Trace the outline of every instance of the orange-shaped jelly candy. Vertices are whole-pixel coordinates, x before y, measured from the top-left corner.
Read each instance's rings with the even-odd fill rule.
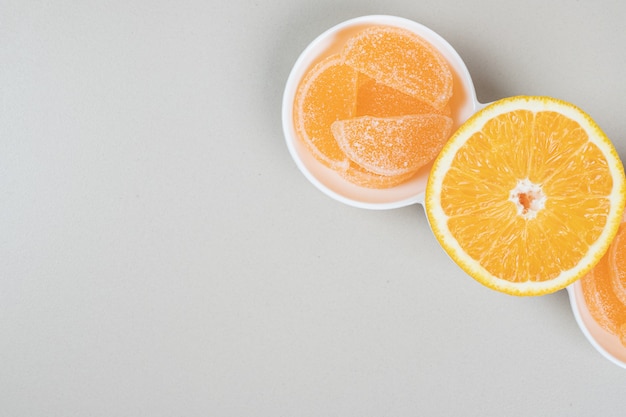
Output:
[[[438,109],[425,102],[386,85],[362,74],[359,74],[359,78],[357,96],[356,116],[364,116],[387,117],[421,114],[442,114],[447,116],[451,116],[451,110],[448,104],[442,109]]]
[[[320,62],[309,71],[298,87],[294,104],[294,122],[297,134],[316,158],[325,165],[333,169],[344,170],[348,168],[349,162],[345,154],[338,145],[330,129],[331,124],[335,121],[354,117],[356,110],[356,98],[358,73],[352,68],[343,64],[340,55],[336,54],[328,57]]]
[[[616,237],[607,252],[591,272],[581,279],[581,284],[586,304],[593,318],[602,328],[619,337],[622,344],[626,347],[626,307],[624,289],[621,282],[626,271],[626,223],[622,223]]]
[[[342,53],[346,64],[381,83],[414,97],[429,104],[438,109],[444,108],[452,95],[453,83],[452,73],[444,57],[428,42],[414,33],[402,28],[383,26],[373,26],[361,32],[347,41]]]
[[[452,123],[451,117],[435,114],[428,115],[410,115],[397,117],[381,118],[366,116],[333,122],[331,128],[332,132],[339,145],[349,158],[362,167],[378,175],[395,176],[415,172],[428,163],[439,153],[450,134]]]

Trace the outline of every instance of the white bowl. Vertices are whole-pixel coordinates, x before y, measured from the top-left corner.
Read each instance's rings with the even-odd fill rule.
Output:
[[[351,206],[370,209],[390,209],[423,202],[430,165],[424,168],[410,181],[388,189],[371,189],[352,184],[333,170],[328,168],[314,158],[296,134],[293,119],[293,105],[297,88],[301,80],[312,66],[328,55],[339,52],[347,39],[367,27],[375,25],[383,25],[399,27],[410,30],[425,39],[438,49],[448,62],[452,70],[454,82],[453,95],[450,102],[452,110],[453,131],[482,106],[476,99],[475,89],[468,70],[459,55],[448,42],[432,30],[416,22],[398,17],[382,15],[374,15],[351,19],[335,26],[323,33],[307,46],[295,63],[286,83],[282,105],[282,124],[287,145],[292,157],[300,170],[311,183],[328,196]]]

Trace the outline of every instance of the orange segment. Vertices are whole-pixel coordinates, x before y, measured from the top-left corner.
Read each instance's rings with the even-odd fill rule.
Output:
[[[330,168],[346,170],[349,163],[344,153],[339,147],[334,138],[330,129],[331,124],[337,120],[353,117],[356,111],[356,98],[357,72],[350,67],[343,64],[340,55],[336,54],[326,58],[309,71],[298,87],[294,104],[294,122],[297,134],[316,158]]]
[[[379,82],[372,78],[359,74],[357,101],[356,116],[364,116],[387,117],[422,114],[442,114],[447,116],[451,116],[451,110],[448,104],[442,109],[438,109],[416,98]]]
[[[413,115],[385,118],[378,118],[367,116],[337,121],[331,126],[332,132],[339,145],[349,158],[365,169],[380,175],[395,176],[414,172],[434,159],[449,136],[453,121],[448,116],[435,115]]]
[[[623,166],[612,144],[590,117],[571,104],[547,97],[514,97],[496,102],[471,117],[449,140],[433,165],[426,190],[426,211],[435,236],[450,255],[467,273],[488,287],[514,295],[535,295],[549,293],[565,287],[588,272],[606,251],[619,226],[625,202],[626,189]]]
[[[626,346],[626,304],[624,300],[625,293],[623,287],[615,288],[615,279],[625,273],[623,261],[626,256],[625,238],[626,234],[626,224],[622,223],[617,236],[609,250],[601,259],[591,272],[581,279],[581,285],[585,302],[589,311],[596,322],[607,331],[619,337],[623,345]]]
[[[452,94],[453,82],[452,73],[444,57],[429,43],[414,33],[402,28],[382,26],[375,26],[367,29],[350,39],[346,44],[342,52],[346,64],[381,83],[414,97],[429,104],[438,109],[444,108]]]

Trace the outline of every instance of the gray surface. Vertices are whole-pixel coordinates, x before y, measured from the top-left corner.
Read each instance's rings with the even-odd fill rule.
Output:
[[[574,320],[564,291],[539,298],[514,298],[488,290],[463,274],[438,247],[420,206],[380,212],[355,209],[329,199],[306,181],[288,155],[280,125],[281,93],[289,71],[301,50],[319,33],[348,18],[381,13],[402,16],[429,26],[449,41],[467,62],[481,103],[521,93],[551,95],[574,102],[593,116],[626,157],[625,2],[526,1],[505,3],[499,0],[418,2],[404,1],[178,1],[44,2],[0,0],[0,341],[0,416],[424,416],[451,415],[617,416],[623,413],[626,372],[601,357],[584,338]]]

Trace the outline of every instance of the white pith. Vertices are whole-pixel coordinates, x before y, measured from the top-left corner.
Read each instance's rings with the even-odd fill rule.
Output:
[[[541,185],[533,183],[527,178],[518,181],[517,186],[510,192],[509,200],[515,204],[518,215],[528,220],[534,219],[537,215],[544,207],[547,199],[542,189]]]

